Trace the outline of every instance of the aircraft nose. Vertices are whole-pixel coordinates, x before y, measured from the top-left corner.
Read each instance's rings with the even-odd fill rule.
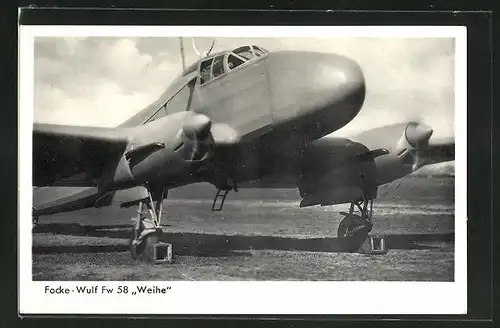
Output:
[[[357,114],[365,98],[365,79],[361,67],[353,60],[343,56],[332,54],[324,54],[318,58],[315,62],[315,68],[316,74],[315,81],[320,91],[328,95],[326,100],[331,103],[338,103],[342,105],[349,105],[349,111],[344,107],[351,118]]]
[[[299,116],[311,116],[311,124],[318,125],[318,133],[330,132],[340,128],[353,119],[361,109],[365,99],[365,79],[361,68],[357,62],[342,55],[326,53],[306,52],[279,52],[270,58],[270,79],[272,83],[275,118],[277,122]],[[307,125],[307,130],[312,126]]]

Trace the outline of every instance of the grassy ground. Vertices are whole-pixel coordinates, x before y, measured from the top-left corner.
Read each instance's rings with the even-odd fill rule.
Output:
[[[391,250],[387,255],[364,255],[356,253],[338,253],[270,250],[234,250],[223,255],[211,256],[177,256],[173,264],[151,265],[133,261],[128,252],[116,252],[61,254],[38,254],[34,255],[33,280],[191,280],[329,280],[333,281],[352,280],[415,281],[453,281],[453,243],[434,244],[435,249],[405,250]]]
[[[249,191],[229,199],[222,212],[211,212],[209,196],[187,201],[180,192],[177,197],[166,202],[167,208],[163,219],[166,224],[164,240],[174,244],[175,263],[168,265],[149,265],[133,261],[128,252],[128,235],[134,209],[95,209],[55,215],[41,218],[41,224],[33,235],[33,280],[393,280],[452,281],[454,276],[454,222],[453,179],[438,180],[417,178],[405,181],[382,188],[379,202],[375,204],[374,227],[372,234],[386,236],[389,254],[372,256],[345,252],[335,237],[338,224],[342,217],[338,212],[346,210],[346,206],[299,208],[295,196],[289,191]]]
[[[33,280],[249,280],[397,280],[444,281],[453,280],[453,262],[454,254],[453,215],[431,216],[393,217],[378,221],[374,234],[384,235],[390,251],[387,255],[369,256],[353,253],[347,253],[336,237],[335,227],[338,220],[331,222],[314,216],[306,220],[284,218],[264,221],[258,215],[252,223],[224,220],[204,220],[192,212],[188,224],[165,227],[164,241],[172,243],[176,255],[174,264],[154,266],[135,262],[129,257],[127,236],[131,233],[128,228],[118,228],[75,226],[66,230],[64,225],[48,227],[61,229],[60,233],[40,232],[33,234]],[[199,221],[198,232],[189,231]],[[386,231],[393,233],[383,233],[385,224]]]

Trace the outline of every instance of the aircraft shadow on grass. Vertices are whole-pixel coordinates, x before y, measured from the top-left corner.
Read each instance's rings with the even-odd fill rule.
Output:
[[[241,256],[253,254],[248,250],[278,250],[324,252],[356,252],[363,241],[363,237],[341,238],[332,237],[320,238],[306,238],[248,235],[222,235],[199,233],[167,233],[163,234],[162,241],[172,243],[175,255],[181,256],[185,255],[198,256]],[[35,233],[52,233],[66,235],[96,237],[105,237],[121,239],[119,243],[107,245],[33,245],[33,254],[59,253],[123,252],[129,250],[129,244],[123,239],[128,239],[132,233],[129,225],[97,226],[58,223],[56,224],[44,224],[36,227]],[[450,233],[442,234],[401,234],[385,235],[386,246],[390,249],[408,250],[413,249],[439,249],[438,245],[421,244],[423,243],[450,242],[454,240],[454,234]]]

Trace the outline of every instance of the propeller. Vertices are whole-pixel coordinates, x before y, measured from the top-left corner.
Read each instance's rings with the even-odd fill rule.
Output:
[[[195,162],[206,160],[213,154],[213,149],[214,141],[211,132],[212,123],[209,117],[203,114],[196,114],[196,113],[186,117],[183,123],[182,130],[182,135],[181,147],[178,148],[182,153],[186,161]]]
[[[418,148],[427,147],[430,138],[434,130],[429,126],[425,124],[412,122],[408,124],[405,131],[405,135],[408,143],[413,147]]]
[[[405,132],[406,139],[409,145],[415,148],[410,152],[413,160],[412,170],[414,171],[418,169],[425,164],[421,158],[421,154],[422,150],[428,147],[429,140],[434,130],[429,126],[425,124],[412,122],[407,125]]]
[[[209,117],[203,114],[194,114],[185,118],[182,128],[184,133],[188,138],[192,140],[196,138],[205,139],[210,131],[212,123]]]
[[[224,123],[213,123],[209,117],[203,114],[191,112],[191,114],[184,119],[181,131],[181,141],[175,152],[181,152],[185,160],[191,162],[199,162],[207,160],[214,153],[215,143],[219,147],[225,148],[232,147],[241,141],[239,133],[232,127]]]

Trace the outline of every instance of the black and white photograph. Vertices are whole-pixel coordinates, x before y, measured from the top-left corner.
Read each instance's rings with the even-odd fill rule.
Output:
[[[296,313],[464,313],[466,306],[466,35],[464,27],[142,27],[28,27],[20,29],[21,141],[20,233],[21,301],[30,312],[127,313]]]

